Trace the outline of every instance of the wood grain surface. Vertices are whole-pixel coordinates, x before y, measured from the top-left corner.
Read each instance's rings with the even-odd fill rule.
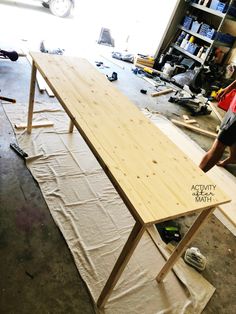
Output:
[[[128,98],[119,92],[111,82],[85,59],[30,52],[36,66],[71,119],[100,163],[106,173],[134,217],[146,225],[170,219],[196,211],[212,207],[229,201],[229,197],[216,185],[214,192],[210,200],[206,201],[196,201],[193,188],[200,185],[206,187],[214,186],[215,184],[176,146],[157,128],[150,122]]]

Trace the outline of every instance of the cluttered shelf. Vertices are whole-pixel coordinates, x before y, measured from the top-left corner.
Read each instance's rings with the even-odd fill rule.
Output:
[[[179,51],[184,54],[193,59],[201,64],[205,63],[204,62],[204,59],[202,59],[198,57],[184,49],[175,44],[170,45],[175,49]]]
[[[180,25],[179,26],[178,28],[183,31],[200,39],[211,44],[213,43],[213,40],[196,32],[186,28],[184,26]]]
[[[190,3],[190,7],[191,6],[198,9],[203,11],[206,12],[207,12],[216,16],[218,16],[222,18],[226,17],[225,16],[225,13],[222,12],[218,10],[210,8],[211,7],[206,7],[206,6],[195,3]]]
[[[217,0],[211,0],[209,8],[207,5],[209,4],[200,4],[196,2],[191,2],[190,5],[192,7],[211,14],[220,18],[229,20],[236,21],[236,8],[235,1],[233,0],[229,1],[229,3],[228,4]]]
[[[180,24],[178,28],[183,31],[204,41],[215,46],[219,46],[228,47],[230,48],[232,45],[231,43],[227,43],[212,39],[209,38],[193,31],[189,29],[187,29],[183,26],[181,25]]]
[[[209,59],[208,58],[212,52],[213,47],[219,48],[220,47],[231,48],[235,41],[235,34],[226,33],[222,27],[224,20],[226,20],[229,13],[231,17],[236,17],[236,7],[235,2],[231,1],[228,3],[224,3],[217,0],[207,1],[199,0],[201,1],[193,1],[189,4],[189,8],[196,8],[202,10],[202,15],[198,12],[194,12],[194,10],[186,11],[186,15],[184,16],[180,25],[177,25],[177,35],[175,43],[172,46],[177,50],[197,61],[202,64]],[[221,22],[208,23],[208,18],[203,17],[204,12],[208,12],[215,16],[222,17]],[[222,50],[222,55],[227,51]],[[200,61],[204,59],[204,62]]]

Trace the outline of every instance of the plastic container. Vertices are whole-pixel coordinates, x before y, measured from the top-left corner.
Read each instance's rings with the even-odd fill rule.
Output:
[[[169,77],[171,77],[173,75],[175,68],[175,66],[173,66],[169,63],[167,61],[164,65],[163,69],[162,70],[163,74]]]
[[[210,6],[211,9],[216,10],[218,5],[220,1],[216,0],[212,0]]]
[[[207,33],[209,29],[210,28],[208,24],[203,23],[200,28],[199,33],[200,34],[203,36],[207,36]]]
[[[217,11],[224,12],[226,9],[227,5],[225,3],[221,2],[219,2],[216,9]]]
[[[200,47],[200,48],[197,54],[197,57],[200,58],[203,52],[204,48],[205,47]]]
[[[192,23],[191,30],[192,31],[197,33],[198,32],[201,25],[202,24],[197,21],[193,21]]]
[[[210,1],[211,0],[206,0],[203,2],[203,6],[209,7],[208,6],[208,5]]]
[[[181,44],[180,47],[184,49],[185,49],[185,47],[188,43],[188,41],[190,36],[191,35],[187,34],[184,39],[183,39]]]
[[[185,16],[183,20],[182,25],[185,27],[183,28],[190,29],[193,21],[193,18],[189,16]]]
[[[214,28],[209,28],[207,32],[206,33],[206,37],[212,39],[213,39],[216,34],[216,32]]]
[[[195,48],[194,55],[197,56],[200,49],[200,46],[196,44],[195,43]]]
[[[230,106],[235,106],[236,100],[236,89],[235,89],[230,92],[231,93],[226,94],[226,95],[223,99],[218,102],[218,107],[226,111],[228,110]]]
[[[180,46],[182,42],[186,35],[186,34],[183,30],[177,39],[175,43],[176,45]]]
[[[188,52],[192,54],[194,54],[197,48],[197,45],[193,43],[189,43],[187,49]]]

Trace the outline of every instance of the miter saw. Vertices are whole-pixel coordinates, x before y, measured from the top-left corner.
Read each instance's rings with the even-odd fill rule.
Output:
[[[209,102],[208,98],[204,97],[202,92],[198,94],[194,94],[190,89],[188,85],[184,85],[183,89],[181,90],[176,92],[174,96],[169,97],[169,102],[175,103],[181,105],[185,107],[190,111],[193,116],[202,115],[207,115],[211,113],[211,111],[209,108]]]

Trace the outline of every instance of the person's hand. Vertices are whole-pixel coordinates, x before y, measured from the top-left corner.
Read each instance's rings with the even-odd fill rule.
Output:
[[[223,99],[228,92],[229,92],[227,88],[223,88],[225,89],[221,89],[217,94],[217,98],[216,96],[217,101],[219,101]]]

